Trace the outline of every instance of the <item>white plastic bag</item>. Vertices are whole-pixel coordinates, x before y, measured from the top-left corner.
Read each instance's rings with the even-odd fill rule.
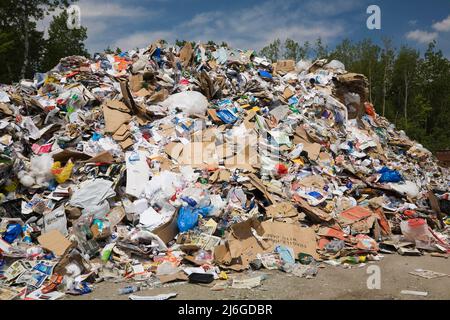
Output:
[[[194,91],[187,91],[179,93],[170,96],[163,102],[160,104],[164,107],[167,107],[170,111],[174,111],[178,109],[185,113],[189,115],[199,114],[200,115],[204,115],[208,107],[208,101],[206,97],[202,93]]]
[[[340,70],[345,71],[345,65],[341,62],[337,60],[332,60],[332,61],[325,65],[325,69]]]

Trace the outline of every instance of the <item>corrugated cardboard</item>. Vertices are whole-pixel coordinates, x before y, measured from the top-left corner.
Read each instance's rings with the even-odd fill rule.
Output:
[[[154,231],[151,232],[160,237],[163,242],[167,244],[169,242],[175,238],[175,237],[178,233],[179,232],[177,224],[178,210],[173,216],[171,220],[165,224],[153,230]]]
[[[241,270],[249,267],[250,262],[256,259],[257,255],[273,251],[276,245],[284,245],[293,249],[295,254],[306,253],[318,259],[317,250],[316,238],[314,230],[310,228],[302,228],[297,225],[278,222],[272,222],[268,221],[260,223],[255,217],[246,221],[232,225],[230,234],[228,234],[226,245],[222,245],[215,247],[214,255],[215,261],[220,264],[229,266],[232,270]],[[252,229],[255,231],[259,238],[258,240],[254,235]]]
[[[72,242],[67,239],[57,230],[53,230],[49,232],[42,235],[38,237],[38,241],[41,246],[46,249],[52,252],[57,256],[61,256],[72,246]]]
[[[338,219],[340,224],[344,226],[348,225],[353,224],[361,220],[365,220],[373,215],[372,211],[364,207],[358,206],[356,206],[351,208],[340,213]]]
[[[182,65],[185,67],[189,65],[193,57],[193,55],[194,51],[190,42],[186,42],[186,43],[182,49],[180,51],[180,60],[182,61]]]
[[[267,217],[272,218],[283,218],[294,217],[298,215],[298,212],[296,208],[289,202],[280,202],[282,203],[277,203],[273,205],[266,208],[266,213]]]
[[[216,154],[216,148],[214,143],[204,142],[192,142],[184,146],[182,153],[179,159],[180,164],[185,165],[190,165],[195,168],[209,166],[218,167],[218,158]]]
[[[333,218],[327,213],[319,208],[310,206],[307,201],[306,201],[299,196],[294,194],[293,199],[293,200],[298,203],[302,210],[313,222],[318,223],[327,222],[332,220]]]
[[[296,256],[300,253],[305,253],[310,255],[317,259],[319,257],[316,251],[317,247],[315,231],[311,228],[303,228],[295,224],[290,224],[279,222],[274,222],[266,221],[261,224],[264,230],[264,237],[268,242],[272,242],[274,246],[279,245],[284,245],[293,249]]]
[[[133,75],[129,77],[130,83],[130,87],[131,91],[135,92],[139,91],[142,87],[143,79],[143,75],[141,74],[137,74],[139,75]]]
[[[114,133],[124,124],[129,122],[132,118],[130,114],[123,111],[124,109],[129,110],[123,103],[115,101],[110,101],[105,105],[103,105],[103,111],[105,123],[105,133]]]
[[[275,68],[274,72],[280,72],[287,73],[295,70],[295,61],[293,60],[280,60],[275,64]]]
[[[89,159],[84,162],[89,163],[112,163],[114,162],[114,158],[113,157],[109,151],[104,151]]]

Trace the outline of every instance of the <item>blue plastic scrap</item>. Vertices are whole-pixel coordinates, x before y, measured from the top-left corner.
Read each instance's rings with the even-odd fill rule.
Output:
[[[3,235],[3,240],[11,244],[18,236],[22,234],[22,227],[20,224],[14,223],[12,223],[8,225],[6,230],[4,234]]]
[[[212,206],[200,208],[194,208],[190,206],[186,206],[180,208],[177,221],[177,225],[180,232],[185,232],[192,229],[197,226],[199,214],[204,217],[208,215],[212,211],[213,207]]]
[[[273,79],[273,77],[268,71],[264,70],[259,70],[258,72],[260,76],[260,77],[269,79]]]
[[[386,167],[383,167],[382,169],[377,172],[382,175],[378,181],[378,182],[383,183],[389,183],[387,182],[397,183],[403,181],[403,178],[400,173],[396,170],[392,170]]]

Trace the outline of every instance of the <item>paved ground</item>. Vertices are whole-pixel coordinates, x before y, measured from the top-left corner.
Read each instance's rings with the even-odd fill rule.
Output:
[[[381,275],[381,290],[367,290],[367,268],[371,263],[362,268],[354,267],[350,269],[345,269],[341,267],[326,266],[320,269],[315,279],[307,279],[295,277],[280,271],[261,271],[268,274],[268,279],[262,282],[261,286],[252,290],[244,289],[226,289],[222,291],[212,291],[211,288],[214,283],[206,286],[184,283],[138,292],[137,295],[153,295],[172,292],[178,292],[176,299],[191,300],[202,300],[213,299],[222,300],[231,299],[235,300],[250,299],[273,300],[280,299],[297,300],[320,299],[348,299],[352,300],[385,299],[429,299],[450,300],[450,277],[434,279],[424,279],[407,273],[419,268],[450,274],[450,259],[437,258],[429,256],[415,257],[404,257],[397,255],[386,255],[382,261],[374,263],[380,267]],[[93,293],[82,296],[66,296],[65,299],[77,300],[82,299],[128,299],[127,295],[122,296],[117,294],[118,289],[127,285],[126,283],[104,283],[97,284]],[[429,296],[425,297],[408,296],[400,294],[400,290],[427,291]]]

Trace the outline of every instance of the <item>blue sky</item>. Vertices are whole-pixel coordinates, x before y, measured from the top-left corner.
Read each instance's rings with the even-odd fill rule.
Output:
[[[92,52],[101,51],[108,46],[129,49],[144,47],[160,37],[172,43],[176,39],[199,41],[213,40],[217,42],[226,41],[232,46],[244,49],[260,49],[275,38],[283,40],[288,37],[301,42],[322,37],[331,49],[345,37],[356,41],[369,36],[377,43],[384,37],[391,37],[397,46],[407,44],[424,51],[429,41],[435,39],[447,57],[450,57],[450,0],[336,0],[332,1],[318,0],[158,0],[81,0],[77,2],[81,9],[81,23],[88,28],[87,47]],[[381,30],[368,30],[366,26],[367,15],[366,10],[371,3],[381,7]],[[44,29],[48,26],[49,18],[39,24]]]

